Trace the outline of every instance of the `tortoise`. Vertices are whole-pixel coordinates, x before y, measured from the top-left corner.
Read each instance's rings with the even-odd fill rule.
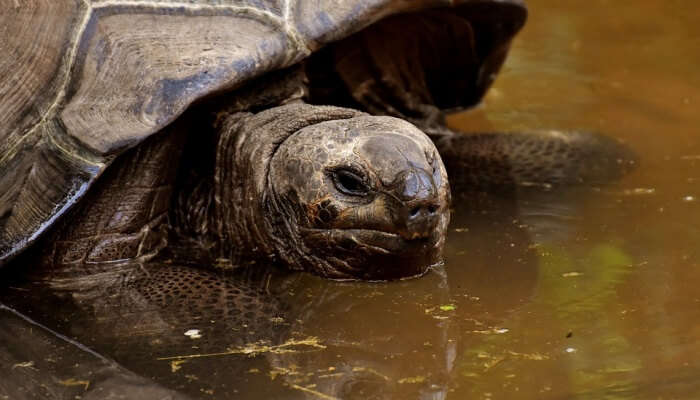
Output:
[[[43,237],[35,252],[43,263],[70,268],[167,258],[226,267],[252,255],[335,279],[394,279],[420,275],[440,259],[449,217],[450,192],[445,164],[451,175],[510,181],[537,180],[543,170],[556,171],[545,179],[566,177],[570,168],[582,172],[580,143],[601,142],[597,136],[552,134],[456,136],[445,126],[444,111],[477,105],[505,59],[511,40],[525,22],[527,11],[520,0],[400,1],[189,0],[181,2],[149,0],[68,0],[60,2],[31,2],[2,14],[2,51],[8,61],[0,65],[0,138],[0,266]]]

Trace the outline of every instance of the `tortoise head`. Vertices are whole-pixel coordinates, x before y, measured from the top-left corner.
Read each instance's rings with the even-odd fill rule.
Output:
[[[235,234],[249,238],[246,247],[256,247],[282,261],[292,269],[305,270],[333,279],[389,280],[415,276],[426,272],[430,266],[440,262],[449,218],[450,191],[445,169],[438,153],[430,139],[412,124],[396,118],[370,116],[356,111],[331,107],[344,113],[341,117],[324,114],[322,119],[304,116],[304,112],[315,112],[320,107],[300,106],[294,110],[282,110],[276,118],[267,118],[267,123],[248,133],[249,138],[269,143],[268,151],[240,154],[236,159],[248,165],[249,176],[240,179],[248,189],[232,192],[231,200],[238,213],[230,223],[238,229]],[[291,129],[282,137],[274,135],[284,118],[312,121],[297,129]],[[246,145],[241,145],[239,149],[246,153]],[[265,113],[276,114],[277,110],[270,110]]]
[[[449,215],[449,188],[444,167],[437,151],[426,135],[409,123],[392,117],[362,116],[350,119],[327,121],[301,129],[282,144],[271,160],[268,190],[280,218],[288,218],[287,210],[295,210],[295,242],[303,253],[296,256],[301,260],[306,259],[303,267],[325,276],[336,278],[393,279],[422,274],[431,265],[440,261]]]

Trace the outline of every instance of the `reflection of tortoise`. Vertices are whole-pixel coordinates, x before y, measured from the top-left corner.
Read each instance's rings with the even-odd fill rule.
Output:
[[[2,50],[13,62],[0,64],[0,107],[4,120],[0,129],[0,264],[7,261],[56,224],[44,260],[59,266],[132,260],[144,261],[167,250],[170,256],[226,264],[244,251],[274,258],[296,269],[307,269],[328,277],[379,279],[416,275],[439,259],[448,218],[449,192],[444,169],[433,144],[412,125],[394,117],[374,117],[339,105],[406,119],[430,133],[445,133],[441,110],[477,104],[504,59],[510,39],[525,21],[525,9],[519,1],[465,0],[449,6],[438,0],[416,2],[372,1],[193,0],[185,2],[83,0],[33,4],[2,14]],[[189,114],[170,124],[197,100],[230,91],[228,98],[204,102],[220,111],[216,129],[204,129],[202,112]],[[493,169],[491,149],[486,157],[492,170],[502,173],[503,152],[499,152]],[[440,140],[446,151],[462,156],[452,142]],[[81,205],[58,225],[54,222],[79,201]],[[302,69],[273,72],[305,61]],[[521,163],[525,171],[536,170],[531,163]],[[336,106],[306,105],[302,100]]]

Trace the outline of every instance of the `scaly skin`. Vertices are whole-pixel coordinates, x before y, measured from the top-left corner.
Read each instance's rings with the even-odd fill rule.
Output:
[[[165,134],[148,141],[117,162],[73,214],[46,240],[44,262],[61,276],[89,275],[113,265],[128,262],[145,262],[157,257],[201,265],[234,266],[254,257],[279,261],[291,269],[306,270],[328,278],[382,280],[422,275],[430,266],[440,262],[449,216],[449,188],[445,169],[432,142],[415,126],[393,117],[373,117],[352,109],[292,103],[254,113],[234,112],[221,116],[217,130],[210,132],[185,117]],[[192,150],[182,142],[187,135],[201,145]]]
[[[192,190],[186,189],[180,197],[187,197],[178,219],[177,230],[181,236],[206,238],[203,245],[216,254],[218,259],[234,261],[243,249],[281,261],[290,268],[310,271],[329,278],[346,279],[392,279],[423,274],[430,265],[439,262],[449,216],[449,190],[446,173],[432,142],[420,131],[409,123],[390,117],[373,117],[354,110],[297,103],[269,109],[256,114],[232,114],[223,125],[217,146],[213,173],[204,173],[201,179],[184,179],[200,183]],[[208,200],[192,197],[189,193],[201,193]]]
[[[89,273],[94,263],[145,262],[157,256],[195,265],[237,266],[251,258],[266,258],[278,261],[293,269],[310,271],[334,279],[394,279],[422,274],[431,264],[439,262],[448,219],[449,192],[445,170],[433,142],[411,124],[396,118],[370,116],[352,109],[304,104],[300,99],[305,96],[304,76],[295,70],[273,74],[240,90],[228,99],[218,99],[217,122],[211,122],[211,108],[216,103],[206,104],[117,162],[73,215],[62,224],[46,242],[44,262],[71,275]],[[460,135],[433,121],[423,124],[449,168],[454,186],[470,189],[608,181],[623,173],[632,157],[620,144],[596,134],[554,132]],[[357,187],[357,194],[342,188],[344,184]]]

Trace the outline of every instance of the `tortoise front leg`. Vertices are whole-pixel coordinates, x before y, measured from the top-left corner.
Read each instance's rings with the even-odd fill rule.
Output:
[[[148,139],[142,144],[119,157],[90,190],[80,204],[63,218],[42,241],[37,248],[44,249],[41,262],[69,273],[76,272],[76,267],[89,273],[93,270],[88,265],[129,261],[146,261],[156,255],[166,244],[166,228],[169,207],[186,128],[183,121],[179,121]]]
[[[444,126],[439,129],[429,127],[425,129],[433,140],[445,164],[453,189],[504,189],[522,186],[535,186],[547,189],[555,186],[583,184],[591,185],[608,183],[620,178],[634,166],[636,158],[631,150],[616,140],[603,135],[587,132],[550,130],[546,131],[508,133],[484,133],[466,134],[452,131]]]
[[[310,82],[310,96],[313,103],[334,102],[364,110],[376,115],[389,115],[412,122],[432,138],[444,161],[453,187],[469,187],[486,188],[520,185],[548,186],[565,184],[609,182],[623,174],[635,160],[629,150],[614,140],[593,133],[552,131],[517,133],[484,133],[467,135],[451,131],[446,124],[443,110],[466,108],[477,104],[490,85],[504,60],[513,26],[496,23],[487,16],[496,14],[478,13],[461,18],[437,11],[401,17],[401,19],[389,18],[311,57],[306,66]],[[525,11],[517,7],[511,10],[517,14]]]

